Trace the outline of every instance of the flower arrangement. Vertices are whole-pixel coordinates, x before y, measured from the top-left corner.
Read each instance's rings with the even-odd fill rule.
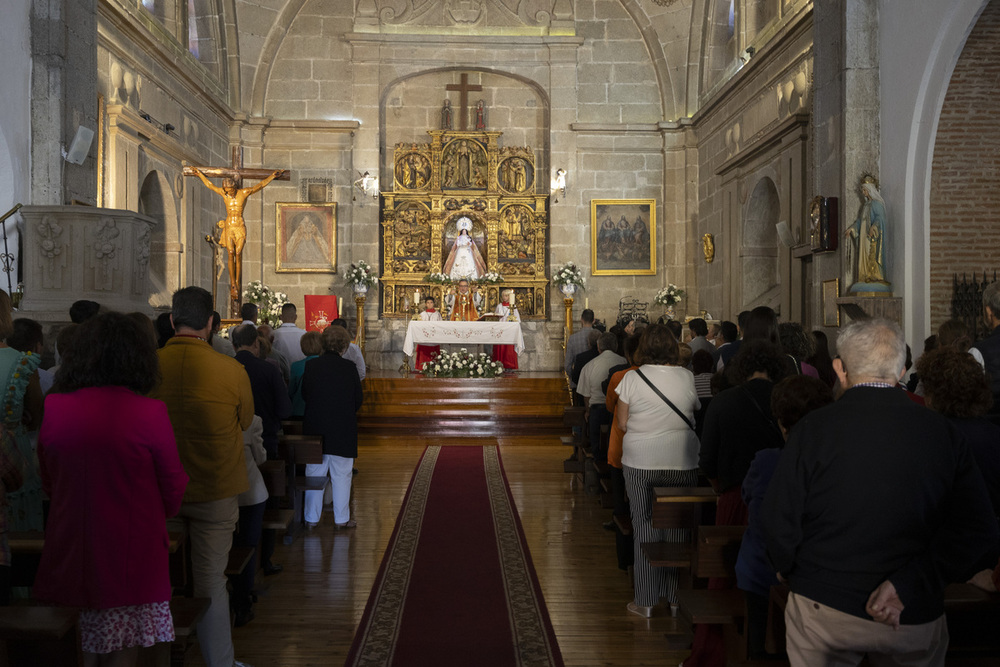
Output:
[[[493,270],[484,274],[474,281],[478,285],[494,285],[505,281],[504,280],[503,276]]]
[[[451,285],[453,281],[447,274],[437,272],[433,272],[424,277],[424,282],[443,285]]]
[[[658,304],[669,306],[673,306],[680,302],[681,299],[686,296],[686,292],[673,284],[669,284],[658,292],[654,300]]]
[[[258,280],[248,284],[244,290],[243,295],[244,302],[254,303],[258,308],[258,316],[262,324],[266,323],[273,327],[279,326],[282,306],[288,301],[288,296],[283,292],[272,290]]]
[[[481,353],[477,355],[470,354],[466,348],[462,348],[456,353],[442,353],[430,361],[424,363],[421,369],[422,373],[428,377],[455,378],[494,378],[504,374],[504,368],[502,363],[490,360],[489,354]]]
[[[354,286],[363,286],[367,289],[377,283],[378,279],[374,269],[369,264],[363,260],[359,260],[356,264],[352,263],[348,269],[344,272],[345,283]]]
[[[553,276],[553,281],[558,287],[562,287],[566,285],[574,285],[582,287],[586,284],[581,270],[572,262],[568,262],[561,267],[557,268]]]

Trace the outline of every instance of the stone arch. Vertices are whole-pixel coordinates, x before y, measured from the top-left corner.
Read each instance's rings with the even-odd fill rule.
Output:
[[[267,90],[272,70],[277,58],[278,52],[285,38],[289,33],[292,23],[307,0],[289,0],[282,9],[267,35],[258,61],[251,92],[251,116],[263,116]]]
[[[660,91],[661,109],[661,114],[664,119],[672,120],[682,115],[682,111],[677,108],[677,101],[671,81],[670,71],[660,39],[649,18],[637,0],[621,0],[622,6],[632,19],[641,36],[651,60],[657,79],[657,83]]]
[[[538,82],[520,75],[490,68],[478,67],[450,66],[423,70],[401,76],[390,82],[383,88],[379,102],[379,142],[383,149],[385,167],[381,182],[391,183],[393,154],[390,146],[396,138],[390,136],[392,121],[389,117],[390,105],[393,95],[400,87],[424,77],[434,77],[452,72],[472,73],[477,72],[509,80],[528,89],[539,101],[539,115],[537,127],[539,136],[538,143],[530,147],[537,149],[535,173],[548,173],[549,138],[550,134],[551,104],[548,94]],[[440,100],[435,98],[435,105],[439,105],[444,93],[443,88]],[[505,143],[509,143],[513,140],[505,135]],[[428,135],[424,135],[418,140],[426,141]],[[515,138],[512,144],[521,145]],[[492,122],[488,122],[488,127],[493,126]],[[459,128],[456,120],[454,127]]]
[[[153,170],[148,173],[142,183],[139,193],[138,212],[151,218],[157,222],[152,231],[150,242],[149,275],[151,293],[149,303],[153,308],[161,308],[170,306],[172,293],[181,287],[180,244],[180,228],[175,198],[169,181],[163,173]]]
[[[742,228],[741,261],[742,290],[741,307],[746,308],[759,305],[777,307],[780,302],[777,225],[780,220],[781,204],[777,187],[770,177],[766,176],[757,181],[747,202]]]
[[[934,141],[930,194],[929,238],[936,251],[930,255],[930,321],[932,331],[952,315],[950,310],[953,276],[998,268],[995,249],[1000,242],[1000,227],[995,223],[1000,197],[1000,117],[983,111],[994,105],[996,73],[1000,60],[1000,2],[991,2],[979,17],[967,38],[949,81]]]
[[[0,128],[0,202],[4,202],[4,209],[7,202],[16,202],[16,192],[15,171],[13,161],[9,146],[2,128]],[[19,281],[18,277],[20,273],[19,231],[16,223],[16,216],[12,216],[2,223],[7,231],[7,247],[9,252],[14,255],[10,280],[11,287],[15,287]],[[5,273],[0,272],[0,289],[8,291],[8,281]],[[2,238],[2,231],[0,231],[0,252],[4,252]]]
[[[695,99],[699,99],[701,95],[713,89],[722,79],[735,61],[741,41],[738,26],[739,1],[735,0],[705,0],[703,8],[701,51],[695,61],[699,63],[700,72],[696,78],[700,84]],[[692,15],[692,25],[697,17]]]

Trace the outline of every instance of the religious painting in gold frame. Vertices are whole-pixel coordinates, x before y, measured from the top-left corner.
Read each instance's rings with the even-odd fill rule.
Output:
[[[839,291],[839,278],[822,282],[822,308],[823,326],[828,327],[840,327],[840,315],[837,300],[840,296]]]
[[[596,199],[591,201],[591,275],[656,275],[656,202],[652,199],[624,199],[616,200]]]
[[[276,202],[276,273],[336,273],[336,203],[308,202]]]

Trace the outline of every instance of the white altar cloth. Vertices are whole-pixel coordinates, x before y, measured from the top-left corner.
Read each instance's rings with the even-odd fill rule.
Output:
[[[410,321],[403,345],[403,352],[408,356],[413,354],[416,344],[455,344],[470,345],[487,344],[491,345],[502,344],[514,345],[516,353],[520,354],[525,349],[520,322],[490,322]]]

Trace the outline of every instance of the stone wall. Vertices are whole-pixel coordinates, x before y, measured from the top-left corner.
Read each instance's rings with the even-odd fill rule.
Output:
[[[953,276],[965,274],[971,278],[973,272],[1000,270],[996,249],[1000,244],[1000,227],[997,223],[1000,205],[1000,116],[996,112],[996,83],[1000,75],[1000,3],[992,2],[986,8],[970,34],[953,72],[941,113],[934,149],[930,198],[930,322],[932,332],[950,316]]]

